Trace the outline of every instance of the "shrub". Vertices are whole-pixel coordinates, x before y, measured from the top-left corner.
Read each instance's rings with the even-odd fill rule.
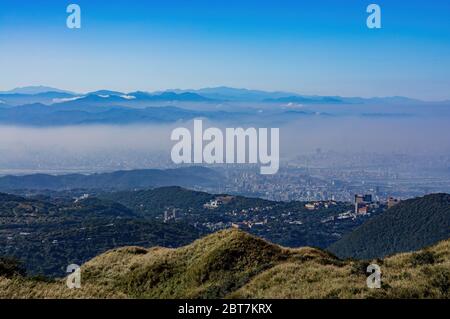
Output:
[[[17,260],[13,258],[0,257],[0,276],[6,277],[9,278],[16,276],[25,276],[26,272],[21,263]]]
[[[426,250],[421,252],[415,253],[411,256],[411,264],[414,266],[431,265],[435,263],[436,263],[437,259],[435,254],[431,251]]]
[[[442,267],[438,267],[440,268],[436,268],[432,276],[430,281],[431,285],[439,290],[442,295],[441,297],[446,298],[448,298],[450,294],[450,270]]]
[[[351,266],[351,270],[350,270],[352,275],[364,275],[366,276],[368,274],[367,271],[368,266],[371,264],[369,261],[360,260],[356,260],[352,262]]]
[[[36,276],[29,277],[29,280],[36,282],[47,283],[54,283],[56,282],[55,279],[47,277],[44,275],[40,274],[38,275],[34,275]]]

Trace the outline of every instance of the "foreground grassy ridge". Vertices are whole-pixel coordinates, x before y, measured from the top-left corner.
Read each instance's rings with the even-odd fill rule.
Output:
[[[395,255],[382,260],[364,261],[346,261],[341,264],[323,264],[314,259],[303,263],[293,263],[289,262],[280,264],[255,276],[251,281],[229,296],[236,298],[446,298],[450,298],[450,241],[444,241],[433,247],[418,252]],[[382,269],[382,289],[368,289],[366,285],[367,275],[365,271],[370,263],[377,263]]]
[[[112,250],[93,259],[82,267],[82,288],[78,290],[70,290],[65,287],[64,281],[45,282],[18,277],[10,279],[0,278],[0,298],[406,298],[449,298],[450,290],[450,241],[443,242],[435,246],[417,253],[403,254],[376,261],[381,267],[383,274],[383,289],[371,290],[366,287],[366,276],[365,269],[370,262],[352,261],[343,261],[321,250],[310,248],[286,249],[237,230],[231,229],[210,235],[187,246],[177,249],[128,247]]]

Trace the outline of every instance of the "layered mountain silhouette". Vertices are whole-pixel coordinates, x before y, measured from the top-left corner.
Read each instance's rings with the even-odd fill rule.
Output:
[[[313,96],[284,92],[271,92],[223,87],[188,90],[171,90],[159,92],[146,92],[142,91],[122,92],[103,89],[86,93],[78,93],[47,87],[24,87],[0,93],[0,124],[11,125],[38,126],[83,125],[96,124],[111,124],[118,125],[138,123],[170,123],[200,118],[222,121],[233,120],[242,123],[267,120],[273,123],[291,121],[306,116],[348,115],[369,116],[410,116],[422,111],[414,108],[437,106],[436,112],[447,114],[440,106],[449,104],[447,102],[427,102],[401,97],[366,98],[331,96]],[[368,109],[354,109],[349,112],[336,108],[331,112],[313,110],[319,106],[324,108],[328,105],[352,106],[367,105]],[[305,105],[312,109],[304,109]]]
[[[156,92],[146,92],[142,91],[126,92],[122,92],[103,89],[83,94],[42,86],[32,86],[30,87],[17,88],[9,91],[0,92],[0,98],[5,104],[14,105],[29,103],[30,104],[45,101],[45,104],[50,104],[64,102],[64,99],[76,98],[76,99],[88,101],[92,99],[101,98],[105,102],[114,102],[133,103],[145,101],[150,102],[169,102],[173,101],[186,102],[211,102],[213,103],[231,101],[238,102],[266,102],[275,103],[297,102],[307,104],[328,104],[345,103],[349,104],[382,103],[396,104],[401,103],[420,103],[424,101],[403,97],[382,97],[370,98],[352,97],[303,95],[290,92],[285,92],[277,91],[273,92],[225,87],[206,88],[194,90],[178,90],[178,89]]]
[[[221,178],[221,174],[215,170],[210,169],[203,167],[191,167],[161,170],[159,169],[151,169],[120,171],[110,173],[82,174],[55,175],[43,174],[37,174],[21,176],[8,176],[0,177],[0,190],[4,191],[24,189],[43,190],[93,189],[112,190],[119,190],[156,187],[176,185],[186,187],[214,185]]]

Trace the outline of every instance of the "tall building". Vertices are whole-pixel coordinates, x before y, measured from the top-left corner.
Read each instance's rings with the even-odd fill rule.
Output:
[[[363,203],[364,201],[364,196],[362,195],[357,194],[355,195],[355,199],[354,203],[356,204]]]
[[[175,220],[176,218],[176,209],[174,208],[167,208],[164,212],[164,222],[166,223],[172,220]]]
[[[372,195],[370,194],[363,194],[365,195],[356,194],[354,203],[355,205],[355,214],[366,214],[368,211],[369,205],[373,202]]]

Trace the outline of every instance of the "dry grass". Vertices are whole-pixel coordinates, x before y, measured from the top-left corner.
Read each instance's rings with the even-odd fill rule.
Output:
[[[381,266],[383,284],[381,289],[367,289],[366,284],[367,274],[364,272],[369,262],[357,261],[342,261],[328,253],[317,249],[309,248],[289,249],[277,246],[238,230],[232,229],[216,233],[196,241],[190,245],[177,249],[128,247],[112,250],[93,259],[82,266],[82,289],[70,290],[65,286],[65,281],[45,282],[18,277],[12,279],[0,278],[0,298],[449,298],[450,276],[450,241],[446,241],[418,253],[399,254],[379,261],[373,261]]]

